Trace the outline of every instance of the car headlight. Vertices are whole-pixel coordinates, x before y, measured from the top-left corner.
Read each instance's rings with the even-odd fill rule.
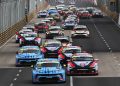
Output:
[[[85,33],[89,35],[89,31],[85,31],[87,32]]]

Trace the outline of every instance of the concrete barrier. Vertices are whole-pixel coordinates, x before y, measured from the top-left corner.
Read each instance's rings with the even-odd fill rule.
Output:
[[[2,45],[10,38],[16,33],[14,32],[21,30],[23,26],[24,26],[34,18],[36,14],[39,10],[43,10],[43,9],[47,8],[48,4],[49,3],[45,2],[39,5],[38,6],[37,8],[32,11],[32,12],[27,15],[21,20],[14,25],[10,27],[5,31],[1,33],[0,34],[0,47]]]
[[[119,13],[110,11],[106,5],[104,5],[100,7],[101,10],[113,19],[113,20],[118,21],[118,14]]]

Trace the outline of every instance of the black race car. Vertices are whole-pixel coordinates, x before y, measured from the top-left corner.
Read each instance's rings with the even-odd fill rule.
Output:
[[[61,42],[57,40],[46,40],[44,44],[43,45],[42,47],[41,45],[41,50],[44,54],[45,58],[49,57],[50,58],[58,58],[58,53],[62,46]]]

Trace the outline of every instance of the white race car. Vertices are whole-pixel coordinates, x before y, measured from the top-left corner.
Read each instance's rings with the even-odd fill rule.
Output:
[[[67,67],[67,73],[68,75],[79,74],[81,74],[79,75],[83,74],[98,75],[98,59],[94,59],[92,55],[88,53],[80,53],[73,55],[71,61],[68,62]]]
[[[76,24],[77,26],[77,22],[73,19],[69,19],[65,20],[65,21],[62,26],[63,26],[64,29],[73,29]]]
[[[86,25],[76,25],[72,31],[71,32],[71,37],[89,37],[90,35],[90,33]]]
[[[33,32],[33,30],[29,29],[28,29],[24,27],[23,29],[18,32],[16,32],[16,43],[19,43],[19,40],[22,36],[21,35],[28,32]]]

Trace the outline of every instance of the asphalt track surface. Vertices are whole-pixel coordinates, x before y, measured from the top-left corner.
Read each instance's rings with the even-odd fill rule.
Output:
[[[91,33],[90,38],[86,39],[80,39],[82,38],[76,39],[74,37],[73,41],[73,45],[78,45],[82,46],[83,50],[87,50],[88,52],[92,52],[94,57],[99,59],[99,75],[97,76],[67,76],[67,82],[65,83],[56,83],[38,84],[32,84],[31,75],[31,68],[27,67],[15,67],[15,52],[16,52],[18,48],[18,44],[15,43],[15,37],[14,37],[7,42],[4,46],[0,48],[0,86],[41,86],[120,86],[119,82],[120,80],[120,46],[119,48],[120,42],[120,29],[113,21],[113,20],[106,16],[103,18],[85,19],[81,19],[79,24],[83,24],[87,25]],[[50,3],[51,5],[55,5],[54,1],[50,1]],[[65,31],[66,34],[69,35],[70,31]],[[78,7],[81,4],[77,4]],[[78,0],[75,1],[78,3]]]

